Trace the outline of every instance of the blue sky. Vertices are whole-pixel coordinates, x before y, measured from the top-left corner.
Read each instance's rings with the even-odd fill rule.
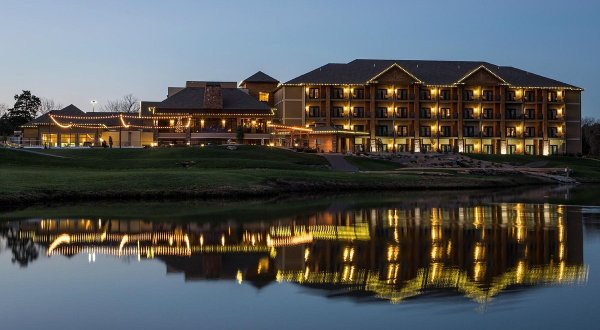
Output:
[[[65,105],[72,103],[87,111],[91,111],[90,100],[95,99],[101,103],[131,93],[144,100],[163,100],[169,86],[181,86],[188,80],[212,80],[239,81],[260,69],[283,82],[329,62],[347,62],[356,58],[482,60],[496,64],[513,66],[583,87],[583,115],[600,118],[600,37],[600,1],[487,1],[285,1],[152,1],[63,1],[8,1],[0,0],[0,102],[12,106],[14,94],[25,88],[42,97],[51,98]]]

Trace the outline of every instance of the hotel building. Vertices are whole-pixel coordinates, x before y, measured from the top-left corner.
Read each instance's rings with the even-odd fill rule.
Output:
[[[384,60],[359,59],[345,64],[333,63],[327,64],[280,85],[274,93],[275,122],[288,131],[307,129],[311,130],[301,142],[306,146],[324,151],[345,152],[351,151],[394,152],[406,152],[453,151],[471,153],[547,155],[554,154],[573,154],[581,152],[581,88],[512,67],[500,66],[485,62],[454,61]],[[334,132],[326,137],[309,133],[320,131]]]
[[[71,147],[99,146],[112,140],[112,147],[136,147],[166,145],[194,145],[214,143],[242,142],[248,144],[267,144],[271,138],[269,125],[273,116],[271,92],[277,87],[278,81],[259,71],[242,82],[239,88],[236,82],[187,81],[185,87],[169,87],[166,100],[158,102],[141,101],[140,113],[130,113],[84,112],[72,104],[64,109],[51,111],[22,126],[21,144],[27,146]]]
[[[242,142],[248,144],[267,144],[271,138],[268,126],[271,122],[274,113],[269,105],[269,92],[277,86],[278,82],[272,78],[260,72],[245,80],[240,84],[247,88],[238,88],[237,82],[222,82],[188,81],[184,87],[168,87],[168,98],[160,102],[150,102],[142,101],[141,106],[140,117],[147,119],[145,127],[154,132],[154,139],[158,145],[175,144],[197,145],[201,144],[235,142],[243,135]]]

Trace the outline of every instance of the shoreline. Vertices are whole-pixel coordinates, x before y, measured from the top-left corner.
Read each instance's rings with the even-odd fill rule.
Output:
[[[311,181],[310,177],[305,180],[290,180],[279,178],[273,178],[268,182],[239,187],[225,185],[218,188],[197,186],[192,189],[145,189],[111,190],[94,191],[94,190],[39,189],[12,194],[5,192],[0,195],[0,210],[8,210],[49,203],[81,202],[140,201],[183,201],[206,200],[240,200],[276,198],[287,198],[297,196],[316,194],[355,193],[425,191],[453,191],[499,189],[533,186],[560,186],[558,182],[537,177],[521,175],[499,175],[497,176],[479,177],[453,176],[451,181],[445,176],[443,181],[431,176],[416,176],[420,179],[403,180],[400,176],[399,180],[381,181],[372,180],[366,182],[347,180],[341,182],[327,181]],[[375,179],[379,179],[381,175],[377,175]]]

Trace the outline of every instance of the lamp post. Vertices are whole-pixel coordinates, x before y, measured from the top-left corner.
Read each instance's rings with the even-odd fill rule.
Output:
[[[98,142],[99,143],[100,136],[99,127],[97,127],[96,130],[96,138],[94,142],[95,146]],[[92,112],[95,112],[95,106],[97,103],[97,101],[95,100],[91,100],[90,102],[92,105]]]

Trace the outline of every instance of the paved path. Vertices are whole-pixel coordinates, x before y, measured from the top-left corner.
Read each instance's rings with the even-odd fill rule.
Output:
[[[341,154],[322,154],[323,158],[324,156],[330,164],[333,170],[337,171],[350,172],[358,172],[359,170],[357,167],[351,164],[345,160],[343,155]]]
[[[23,152],[30,153],[34,154],[48,157],[61,158],[70,158],[65,156],[50,154],[36,151],[20,148],[5,148],[6,150],[10,150]]]

